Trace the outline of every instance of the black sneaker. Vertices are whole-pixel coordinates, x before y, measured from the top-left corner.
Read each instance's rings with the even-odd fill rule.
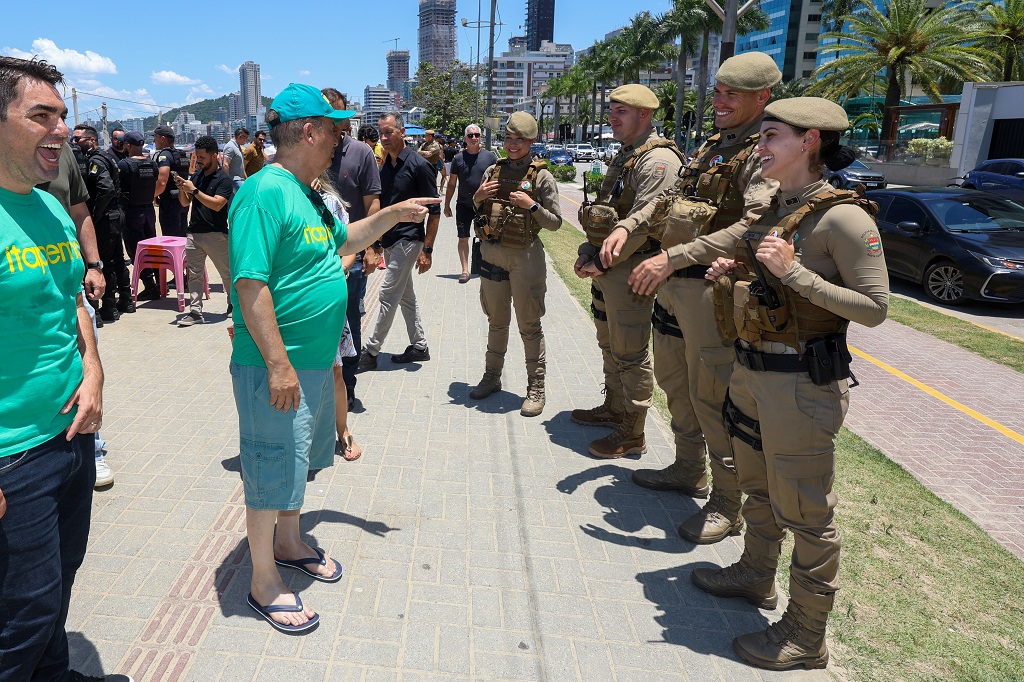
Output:
[[[95,325],[96,328],[99,329],[104,327],[104,321],[102,317],[98,315],[96,315],[94,319]]]
[[[73,670],[69,670],[68,682],[135,682],[131,676],[118,674],[105,676],[88,676]]]
[[[105,305],[100,308],[99,313],[100,318],[105,322],[112,322],[117,321],[120,317],[121,313],[114,305]]]
[[[142,292],[137,295],[137,300],[148,301],[161,299],[161,293],[159,288],[154,287],[152,288],[145,288]]]
[[[130,295],[123,295],[117,300],[116,309],[120,312],[126,314],[136,313],[136,307],[134,302]]]
[[[430,360],[429,348],[418,349],[414,345],[410,345],[402,354],[392,355],[391,360],[395,363],[402,364],[414,362],[420,362]]]
[[[358,371],[374,370],[377,369],[377,356],[364,349],[358,365],[357,366]]]

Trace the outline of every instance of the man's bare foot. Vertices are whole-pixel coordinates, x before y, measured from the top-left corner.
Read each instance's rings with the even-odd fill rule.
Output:
[[[282,591],[259,591],[255,585],[251,585],[250,593],[259,606],[265,607],[272,606],[296,606],[296,595],[286,589]],[[286,611],[277,611],[265,614],[278,623],[288,626],[295,626],[304,625],[316,616],[315,612],[304,604],[303,610],[294,612]]]
[[[308,559],[313,559],[318,556],[317,551],[307,544],[300,541],[293,545],[287,544],[279,538],[275,543],[274,554],[275,560],[288,561],[293,562]],[[321,564],[317,561],[303,564],[305,570],[319,575],[325,578],[330,578],[336,574],[338,566],[331,557],[325,557],[326,565]],[[253,593],[254,598],[259,596],[254,592]]]

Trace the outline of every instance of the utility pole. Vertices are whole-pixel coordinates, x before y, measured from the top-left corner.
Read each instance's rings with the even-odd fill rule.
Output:
[[[493,103],[494,59],[494,36],[497,0],[491,0],[490,7],[489,36],[489,45],[487,69],[488,76],[487,95],[485,114],[485,127],[486,131],[485,142],[486,148],[490,149],[491,145],[491,122]]]
[[[723,21],[723,27],[719,63],[735,55],[735,45],[738,19],[757,4],[758,0],[748,0],[741,8],[738,0],[726,0],[725,10],[720,6],[716,0],[704,0],[710,9]]]
[[[109,145],[108,119],[107,102],[102,102],[102,108],[101,106],[102,116],[101,120],[102,122],[102,132],[103,138],[101,142],[104,147]]]
[[[73,112],[75,125],[80,123],[78,108],[77,89],[73,87],[72,92]]]

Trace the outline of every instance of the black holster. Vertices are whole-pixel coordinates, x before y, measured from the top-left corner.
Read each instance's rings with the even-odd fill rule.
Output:
[[[677,318],[673,316],[662,306],[655,299],[653,307],[652,320],[652,325],[656,331],[662,334],[679,338],[684,338],[679,326]]]
[[[481,259],[480,264],[480,275],[482,278],[497,282],[509,280],[510,279],[510,275],[508,271],[503,269],[498,266]]]
[[[808,361],[808,371],[812,382],[816,385],[828,385],[833,381],[845,379],[851,377],[850,364],[852,357],[846,343],[846,338],[844,334],[833,334],[825,337],[807,341],[805,345],[805,351]]]

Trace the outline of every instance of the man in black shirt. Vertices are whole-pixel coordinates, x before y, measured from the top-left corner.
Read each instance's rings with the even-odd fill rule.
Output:
[[[175,173],[170,174],[178,190],[178,199],[185,212],[192,203],[191,219],[188,226],[186,249],[190,303],[190,312],[177,321],[179,326],[185,327],[204,322],[202,300],[204,289],[204,276],[207,257],[212,260],[221,277],[226,295],[231,287],[228,250],[228,224],[227,220],[233,189],[233,182],[220,168],[218,162],[218,144],[212,136],[202,136],[195,142],[196,171],[188,180]],[[228,300],[228,313],[232,309]]]
[[[413,285],[412,272],[414,267],[421,275],[429,270],[440,216],[439,205],[430,205],[426,228],[423,223],[399,223],[382,236],[381,241],[387,266],[379,295],[380,309],[374,329],[363,350],[359,368],[364,370],[377,368],[377,356],[394,320],[397,309],[401,305],[411,343],[403,353],[392,356],[392,362],[403,363],[429,360],[430,356]],[[405,144],[403,119],[400,114],[388,113],[378,119],[378,130],[387,155],[381,168],[381,208],[415,197],[438,197],[435,167]]]
[[[464,284],[470,280],[469,259],[469,244],[473,220],[476,213],[473,196],[481,184],[484,171],[498,161],[493,151],[482,149],[481,127],[471,123],[465,130],[466,149],[453,156],[445,198],[444,215],[452,218],[451,201],[457,187],[458,192],[455,213],[458,241],[458,253],[463,271],[458,281]]]

